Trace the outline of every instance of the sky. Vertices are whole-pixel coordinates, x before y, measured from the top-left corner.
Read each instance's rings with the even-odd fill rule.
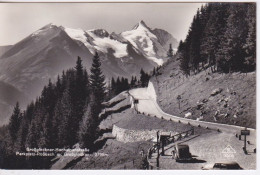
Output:
[[[164,29],[170,33],[178,40],[185,39],[188,30],[193,17],[196,13],[197,9],[201,7],[202,3],[0,3],[0,45],[11,45],[16,43],[40,28],[50,23],[57,24],[55,25],[73,28],[80,28],[85,30],[102,28],[108,31],[109,33],[114,32],[118,33],[132,29],[135,24],[142,20],[152,29],[157,28]]]

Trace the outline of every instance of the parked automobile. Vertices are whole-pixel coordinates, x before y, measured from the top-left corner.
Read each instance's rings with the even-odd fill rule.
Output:
[[[177,144],[176,146],[175,144],[172,152],[172,158],[176,160],[176,162],[187,161],[192,160],[192,156],[189,150],[189,146],[185,144]]]
[[[200,169],[204,170],[229,170],[242,169],[238,163],[236,162],[223,162],[221,163],[217,163],[207,164]]]

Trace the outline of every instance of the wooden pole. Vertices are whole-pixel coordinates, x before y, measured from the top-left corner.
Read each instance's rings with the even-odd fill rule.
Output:
[[[160,146],[159,135],[159,131],[157,131],[157,158],[156,159],[157,163],[157,167],[159,167],[159,152]]]
[[[244,135],[244,147],[246,153],[246,135]]]
[[[165,143],[165,137],[163,136],[161,140],[162,142],[162,155],[163,157],[165,153],[164,149]]]

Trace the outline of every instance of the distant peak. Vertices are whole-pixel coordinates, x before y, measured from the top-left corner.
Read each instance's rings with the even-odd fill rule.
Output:
[[[57,25],[53,23],[50,23],[46,25],[39,30],[47,29],[55,27],[59,27]],[[62,27],[61,25],[60,27]]]
[[[145,22],[142,20],[138,23],[145,26],[146,26]]]
[[[138,28],[141,26],[142,27],[146,27],[144,28],[150,29],[142,19],[141,21],[137,22],[139,23],[135,25],[133,29],[137,29]]]

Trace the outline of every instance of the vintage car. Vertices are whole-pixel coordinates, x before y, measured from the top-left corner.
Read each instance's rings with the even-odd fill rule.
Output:
[[[204,170],[229,170],[242,169],[238,163],[236,162],[222,162],[220,163],[215,163],[207,164],[200,169]]]
[[[177,144],[176,146],[175,144],[172,152],[172,158],[176,160],[176,162],[188,161],[192,160],[192,156],[189,150],[189,146],[185,144]]]

